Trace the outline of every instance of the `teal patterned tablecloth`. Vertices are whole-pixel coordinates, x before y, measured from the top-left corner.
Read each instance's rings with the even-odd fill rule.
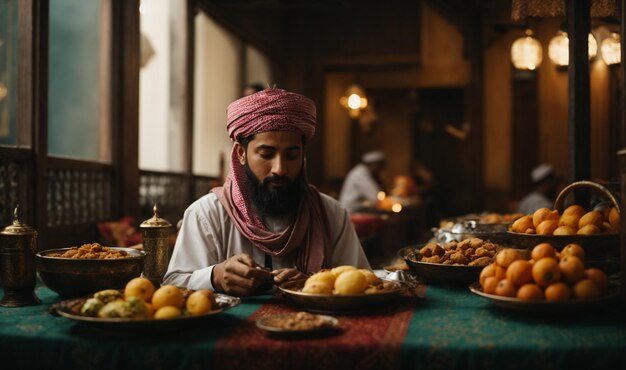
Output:
[[[400,352],[402,369],[591,369],[626,368],[626,327],[625,310],[616,302],[613,306],[597,311],[572,315],[567,313],[553,317],[533,317],[501,310],[482,298],[471,294],[468,290],[429,286],[425,298],[416,303]],[[0,369],[211,369],[220,353],[216,351],[216,342],[232,330],[269,300],[270,296],[246,298],[241,305],[205,321],[200,325],[161,332],[115,334],[48,313],[51,304],[60,300],[56,294],[44,287],[38,287],[35,292],[42,300],[42,305],[17,308],[0,308]],[[371,351],[386,351],[385,345]],[[313,360],[306,368],[315,368]]]

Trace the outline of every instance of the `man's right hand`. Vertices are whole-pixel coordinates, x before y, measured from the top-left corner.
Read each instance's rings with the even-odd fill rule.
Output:
[[[214,266],[212,280],[213,286],[217,289],[232,295],[243,296],[253,294],[259,287],[273,282],[273,276],[271,272],[257,265],[251,256],[247,254],[238,254]]]

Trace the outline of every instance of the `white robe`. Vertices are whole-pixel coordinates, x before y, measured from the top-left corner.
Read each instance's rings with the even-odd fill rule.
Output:
[[[361,163],[356,166],[349,172],[344,181],[339,199],[340,204],[351,212],[359,208],[364,200],[375,204],[377,200],[377,195],[381,188],[374,178],[365,164]]]
[[[532,214],[537,210],[541,208],[547,208],[552,209],[554,206],[554,202],[542,193],[534,191],[524,197],[520,202],[518,208],[518,212],[526,214]]]
[[[246,253],[253,257],[256,263],[263,266],[265,262],[265,254],[257,248],[244,236],[239,232],[215,194],[211,192],[194,202],[185,212],[182,224],[168,268],[163,280],[163,284],[170,284],[194,290],[205,289],[215,290],[211,279],[213,266],[239,253]],[[338,202],[322,193],[321,198],[327,215],[330,231],[330,238],[333,248],[331,259],[331,266],[351,265],[361,268],[370,268],[351,221],[346,210],[341,207]],[[295,267],[292,255],[282,257],[272,257],[272,269]],[[285,229],[288,225],[284,220],[270,219],[263,220],[270,231],[277,232]]]

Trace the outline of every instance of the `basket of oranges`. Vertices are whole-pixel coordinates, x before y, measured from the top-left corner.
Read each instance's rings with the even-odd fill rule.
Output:
[[[560,312],[567,309],[590,308],[600,306],[607,303],[618,295],[618,287],[611,286],[605,272],[600,269],[585,265],[585,250],[578,244],[568,244],[559,252],[549,243],[542,243],[533,247],[530,260],[525,259],[519,251],[514,249],[503,249],[496,256],[494,263],[484,267],[480,274],[479,281],[470,285],[470,290],[474,293],[489,299],[501,307],[529,311]]]
[[[572,243],[580,245],[584,250],[589,260],[602,260],[619,256],[619,235],[621,211],[619,203],[611,192],[603,186],[597,183],[589,181],[579,181],[569,185],[560,192],[555,202],[554,209],[542,208],[529,215],[525,215],[512,223],[509,229],[510,242],[518,247],[530,249],[541,243],[548,243],[560,250]],[[612,205],[600,210],[588,210],[582,206],[577,204],[564,208],[564,201],[571,192],[579,189],[590,189],[606,197]]]

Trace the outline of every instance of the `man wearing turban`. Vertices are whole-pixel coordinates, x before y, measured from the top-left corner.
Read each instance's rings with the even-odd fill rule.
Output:
[[[332,198],[320,193],[308,183],[305,170],[305,145],[315,132],[316,111],[313,101],[301,95],[278,89],[267,89],[232,102],[227,109],[228,133],[234,144],[231,156],[230,170],[223,186],[216,188],[192,204],[186,211],[164,282],[192,289],[210,289],[237,295],[252,294],[272,283],[278,284],[322,269],[342,265],[352,265],[365,269],[369,266],[347,212]]]

